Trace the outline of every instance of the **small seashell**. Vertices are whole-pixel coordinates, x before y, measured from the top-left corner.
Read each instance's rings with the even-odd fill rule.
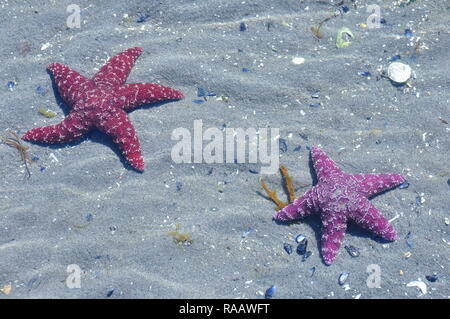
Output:
[[[407,246],[410,248],[414,247],[413,246],[412,240],[412,236],[411,232],[408,232],[408,233],[405,238],[406,240]]]
[[[344,284],[346,281],[349,275],[349,273],[347,272],[343,272],[339,277],[338,281],[339,285],[344,285]]]
[[[319,103],[310,103],[309,106],[312,107],[316,108],[321,106],[321,105],[320,101]]]
[[[388,60],[391,62],[397,61],[397,60],[401,59],[401,56],[400,55],[396,55],[392,57]]]
[[[286,252],[290,255],[292,252],[292,245],[288,244],[289,243],[284,243],[284,246],[283,247]]]
[[[345,247],[345,248],[349,254],[353,257],[358,257],[360,254],[359,250],[355,247],[350,245],[346,246]]]
[[[295,239],[296,243],[300,243],[306,239],[306,236],[302,235],[304,234],[300,234],[296,236]]]
[[[287,143],[286,145],[286,140],[281,138],[279,140],[279,147],[280,151],[284,153],[287,152],[288,148]]]
[[[387,72],[387,76],[393,81],[397,83],[404,83],[411,77],[412,71],[410,66],[406,64],[399,62],[392,62],[388,67]]]
[[[17,82],[12,81],[8,81],[10,82],[7,82],[7,88],[11,90],[15,87],[16,83]]]
[[[204,97],[205,95],[205,91],[204,89],[199,87],[198,89],[197,87],[197,96],[200,97]]]
[[[312,254],[312,253],[311,251],[307,251],[303,256],[302,258],[302,262],[306,261]]]
[[[250,227],[242,234],[242,238],[245,238],[253,232],[254,232],[254,229]]]
[[[312,98],[316,98],[316,99],[320,97],[320,91],[317,91],[311,95]]]
[[[272,285],[271,287],[266,290],[265,294],[265,298],[268,299],[272,298],[275,293],[277,288],[276,285]]]
[[[305,61],[305,59],[301,57],[294,57],[291,62],[296,65],[299,65],[304,63]]]
[[[297,253],[300,255],[304,255],[306,253],[307,245],[308,241],[306,239],[299,243],[299,244],[297,248]]]
[[[409,182],[406,181],[402,183],[399,187],[399,189],[405,189],[409,187],[410,186]]]
[[[413,32],[409,29],[405,29],[404,34],[406,37],[411,37],[413,36]]]

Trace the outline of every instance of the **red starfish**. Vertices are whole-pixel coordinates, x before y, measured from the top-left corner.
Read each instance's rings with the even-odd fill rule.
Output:
[[[124,84],[136,60],[144,50],[139,47],[133,47],[111,58],[95,75],[92,79],[88,79],[70,68],[59,63],[53,63],[47,67],[52,73],[59,92],[65,103],[71,107],[70,112],[60,124],[32,129],[25,133],[22,139],[32,141],[53,144],[73,141],[83,136],[92,128],[96,128],[110,136],[132,167],[142,172],[145,166],[136,132],[126,113],[142,105],[168,100],[175,100],[184,98],[182,93],[171,88],[151,83],[136,83]]]
[[[292,203],[278,212],[273,218],[285,221],[299,219],[313,213],[319,213],[322,221],[322,255],[326,264],[330,265],[336,257],[343,240],[346,230],[347,220],[351,220],[385,239],[392,241],[396,236],[395,231],[388,221],[368,199],[376,194],[402,184],[405,180],[400,174],[346,174],[320,149],[312,146],[311,153],[312,159],[318,179],[318,184]]]

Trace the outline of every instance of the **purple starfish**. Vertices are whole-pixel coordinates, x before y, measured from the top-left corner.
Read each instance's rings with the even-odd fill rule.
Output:
[[[319,213],[322,221],[322,254],[325,264],[330,265],[336,257],[343,240],[346,230],[348,218],[349,219],[366,229],[385,239],[392,241],[397,237],[395,231],[388,221],[368,199],[376,194],[402,184],[405,180],[400,174],[348,174],[343,172],[320,148],[312,147],[311,152],[312,159],[319,183],[298,199],[275,214],[274,219],[285,221],[300,219],[313,213]]]

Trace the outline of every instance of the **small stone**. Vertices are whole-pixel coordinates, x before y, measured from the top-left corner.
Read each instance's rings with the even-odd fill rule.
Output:
[[[240,26],[239,28],[241,32],[243,32],[247,30],[247,27],[245,23],[243,21],[242,23],[241,21]]]
[[[432,282],[436,282],[438,279],[437,275],[435,274],[431,275],[427,275],[426,278],[428,281]]]
[[[387,75],[393,82],[400,83],[404,83],[411,77],[412,71],[410,66],[406,64],[399,62],[392,62],[388,67],[387,71]]]

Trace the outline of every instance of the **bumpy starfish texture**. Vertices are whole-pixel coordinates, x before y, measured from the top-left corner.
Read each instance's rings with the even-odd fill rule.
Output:
[[[21,139],[25,140],[52,144],[68,142],[78,139],[94,128],[98,129],[110,136],[130,165],[137,170],[143,171],[145,167],[140,145],[136,132],[126,113],[133,110],[142,105],[168,100],[178,100],[184,97],[182,93],[171,88],[152,83],[136,83],[124,84],[136,60],[144,50],[139,47],[133,47],[113,57],[90,80],[70,68],[60,63],[53,63],[47,67],[52,73],[59,92],[65,103],[71,108],[69,113],[61,123],[54,125],[32,129],[25,133]]]
[[[275,214],[274,219],[285,221],[296,220],[315,213],[320,213],[322,224],[321,252],[324,261],[328,266],[334,261],[342,243],[346,230],[348,219],[364,228],[387,240],[392,241],[397,237],[395,231],[388,221],[368,199],[376,194],[402,184],[405,180],[400,174],[348,174],[343,172],[320,148],[312,147],[311,152],[312,161],[318,178],[318,183],[301,197]]]

